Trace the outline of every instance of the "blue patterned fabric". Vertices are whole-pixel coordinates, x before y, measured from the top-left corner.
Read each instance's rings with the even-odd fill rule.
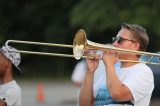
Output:
[[[109,93],[108,89],[105,88],[107,87],[103,87],[99,89],[98,88],[97,94],[95,100],[94,106],[104,105],[111,104],[116,104],[117,102],[113,100]]]
[[[98,91],[95,99],[94,106],[99,106],[111,104],[124,104],[133,105],[130,101],[120,102],[116,102],[118,101],[113,100],[109,93],[108,89],[105,88],[107,87],[104,87],[98,90]]]

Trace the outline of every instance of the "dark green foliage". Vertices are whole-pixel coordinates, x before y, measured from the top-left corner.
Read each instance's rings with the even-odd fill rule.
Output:
[[[159,13],[160,9],[160,4],[158,0],[133,0],[129,1],[125,0],[72,0],[13,0],[0,0],[0,43],[3,44],[6,40],[11,39],[23,40],[43,42],[57,43],[66,44],[72,44],[76,31],[80,28],[85,29],[88,39],[100,43],[111,43],[111,37],[116,35],[120,27],[121,23],[125,22],[130,23],[140,24],[146,28],[149,34],[150,38],[150,42],[149,46],[148,51],[154,52],[159,50],[160,41],[160,17]],[[37,75],[42,74],[41,76],[45,75],[61,76],[69,76],[72,72],[74,65],[77,61],[73,59],[68,58],[54,57],[41,56],[29,55],[22,55],[22,68],[24,71],[24,75]],[[72,50],[64,48],[63,49],[46,47],[39,47],[35,46],[27,47],[20,44],[19,48],[30,50],[53,52],[68,53],[72,54]]]

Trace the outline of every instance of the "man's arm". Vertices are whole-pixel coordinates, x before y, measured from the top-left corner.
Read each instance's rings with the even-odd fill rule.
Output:
[[[105,52],[103,56],[103,60],[106,68],[106,78],[107,78],[106,80],[109,91],[112,98],[117,101],[126,101],[131,100],[133,99],[132,94],[129,88],[120,81],[116,73],[114,64],[115,64],[118,58],[118,55],[114,53],[110,52]]]
[[[94,73],[92,73],[88,71],[87,70],[86,76],[82,85],[79,97],[79,105],[82,106],[91,106],[92,103],[93,105],[93,83]]]
[[[110,93],[112,97],[113,98],[118,101],[125,101],[132,100],[133,98],[131,92],[127,86],[123,84],[122,83],[118,78],[118,76],[116,74],[114,66],[107,66],[107,83],[109,90]]]
[[[82,106],[92,106],[94,101],[93,90],[93,82],[95,70],[97,69],[99,62],[99,58],[98,54],[96,57],[95,53],[97,52],[95,51],[93,51],[93,55],[95,55],[95,57],[94,59],[88,59],[86,60],[87,66],[87,70],[84,81],[82,85],[81,91],[80,92],[79,101],[79,105]]]

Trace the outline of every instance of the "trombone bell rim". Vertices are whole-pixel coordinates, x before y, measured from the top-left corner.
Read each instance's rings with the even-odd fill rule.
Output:
[[[73,42],[73,54],[76,60],[77,59],[78,60],[83,56],[85,48],[86,38],[86,34],[84,30],[83,29],[79,29],[76,34]]]

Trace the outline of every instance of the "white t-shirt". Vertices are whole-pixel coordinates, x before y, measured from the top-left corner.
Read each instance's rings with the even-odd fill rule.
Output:
[[[142,63],[140,63],[133,66],[126,68],[117,68],[116,71],[117,75],[123,84],[127,86],[130,90],[134,99],[135,100],[131,101],[134,105],[135,106],[149,106],[150,101],[153,89],[154,89],[154,83],[153,74],[150,68],[146,65]],[[109,92],[107,88],[106,81],[106,75],[104,74],[94,85],[93,91],[94,89],[95,106],[127,106],[129,105],[121,104],[116,104],[116,101],[113,100],[109,94]]]
[[[7,104],[7,106],[21,106],[21,89],[18,84],[17,84],[15,80],[12,81],[5,84],[1,84],[0,87],[0,99],[4,100]]]
[[[100,59],[98,67],[95,72],[94,77],[94,83],[96,83],[105,73],[105,66],[102,59],[101,61]],[[115,65],[116,70],[117,69],[120,68],[121,63],[120,62],[119,60]]]

